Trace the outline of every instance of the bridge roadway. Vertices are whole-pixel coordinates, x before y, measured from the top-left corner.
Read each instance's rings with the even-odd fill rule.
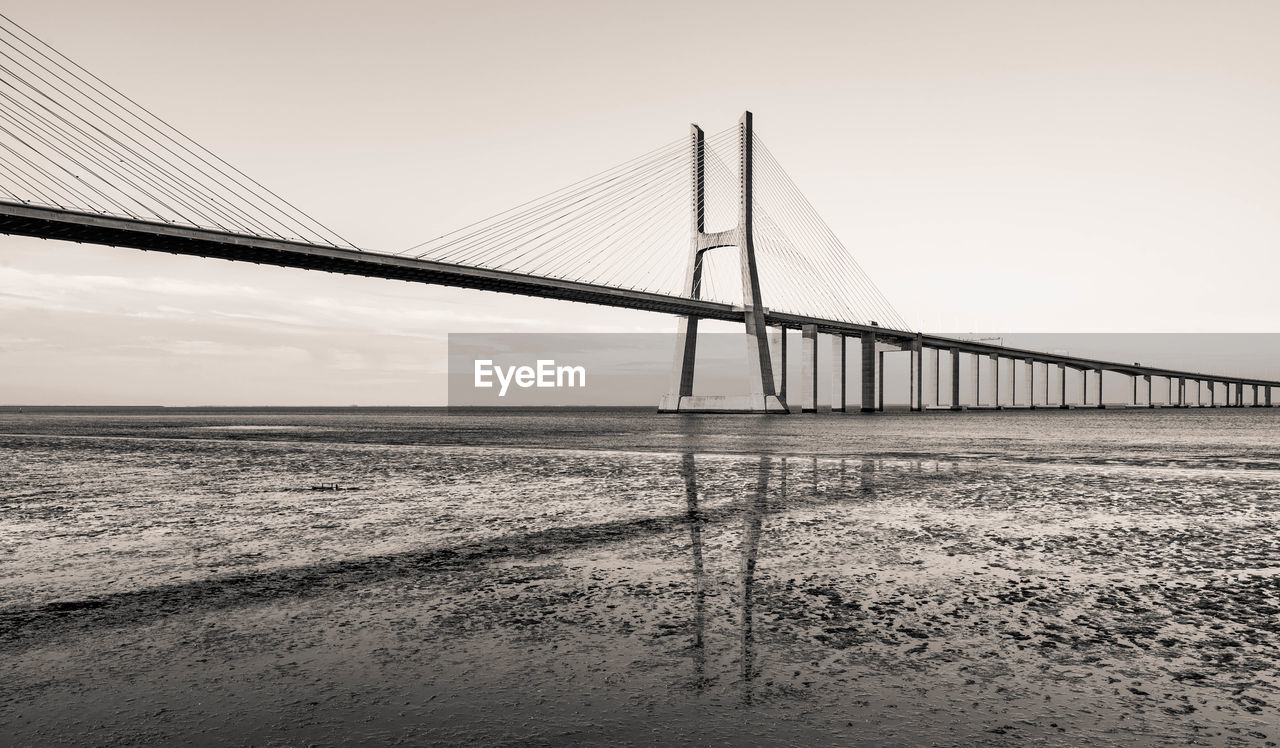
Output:
[[[743,309],[730,304],[364,251],[225,232],[214,230],[0,201],[0,233],[162,252],[475,289],[736,322],[743,320]],[[913,347],[951,350],[978,356],[993,356],[1063,366],[1081,371],[1109,371],[1131,376],[1154,376],[1203,382],[1280,388],[1280,381],[1183,371],[1019,349],[973,341],[771,311],[765,315],[768,325],[793,329],[812,326],[820,333],[858,337],[870,331],[877,339],[906,349]]]

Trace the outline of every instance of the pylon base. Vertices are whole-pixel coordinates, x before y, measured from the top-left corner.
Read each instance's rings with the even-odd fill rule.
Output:
[[[751,413],[786,414],[791,411],[777,396],[746,395],[742,396],[681,396],[668,395],[663,397],[658,409],[658,413]]]

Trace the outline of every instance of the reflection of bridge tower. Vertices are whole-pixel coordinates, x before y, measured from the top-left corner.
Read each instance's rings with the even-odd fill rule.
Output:
[[[692,172],[692,245],[687,267],[685,291],[687,296],[694,299],[701,298],[704,255],[709,250],[724,247],[737,247],[739,252],[747,346],[747,371],[751,392],[745,396],[693,396],[698,318],[692,315],[681,318],[669,394],[663,398],[659,411],[665,412],[787,412],[787,406],[779,397],[775,387],[753,236],[753,137],[751,112],[744,112],[739,124],[739,170],[740,196],[738,224],[735,228],[709,233],[705,231],[705,200],[706,194],[705,143],[703,130],[694,124],[691,128]]]
[[[760,673],[757,667],[754,628],[754,609],[755,575],[764,517],[768,510],[768,496],[772,457],[760,456],[755,490],[752,495],[743,497],[740,504],[743,526],[742,560],[739,575],[740,592],[739,607],[739,679],[744,704],[751,704],[753,697],[753,683]],[[705,630],[706,624],[706,575],[703,552],[703,525],[707,522],[699,507],[699,498],[694,454],[688,453],[682,457],[681,472],[684,483],[693,562],[694,594],[693,641],[691,645],[696,687],[701,688],[710,682],[706,672],[707,659]],[[781,501],[785,501],[786,485],[786,461],[783,457],[779,493]]]

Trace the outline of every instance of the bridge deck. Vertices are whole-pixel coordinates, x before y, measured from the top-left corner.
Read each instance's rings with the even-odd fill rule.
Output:
[[[198,228],[0,201],[0,233],[162,252],[500,292],[727,321],[742,321],[743,310],[730,304],[433,261],[299,242],[271,239]],[[917,341],[926,347],[1044,362],[1080,370],[1104,370],[1129,375],[1146,375],[1280,388],[1280,381],[1175,370],[1048,353],[786,313],[768,311],[767,324],[795,329],[812,323],[823,333],[857,335],[872,330],[879,338],[905,346]]]

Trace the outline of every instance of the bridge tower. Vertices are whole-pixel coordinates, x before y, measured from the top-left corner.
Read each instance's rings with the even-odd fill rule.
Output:
[[[766,323],[766,310],[762,302],[753,235],[753,137],[751,112],[744,112],[739,122],[739,213],[737,225],[731,229],[709,233],[705,231],[705,138],[703,130],[697,125],[691,125],[691,249],[687,266],[685,292],[690,298],[700,298],[705,252],[722,247],[738,247],[743,295],[743,316],[746,329],[747,365],[750,393],[744,396],[705,395],[695,397],[693,390],[696,357],[698,318],[692,315],[680,318],[669,393],[661,401],[658,412],[738,412],[787,413],[788,409],[775,387]]]

